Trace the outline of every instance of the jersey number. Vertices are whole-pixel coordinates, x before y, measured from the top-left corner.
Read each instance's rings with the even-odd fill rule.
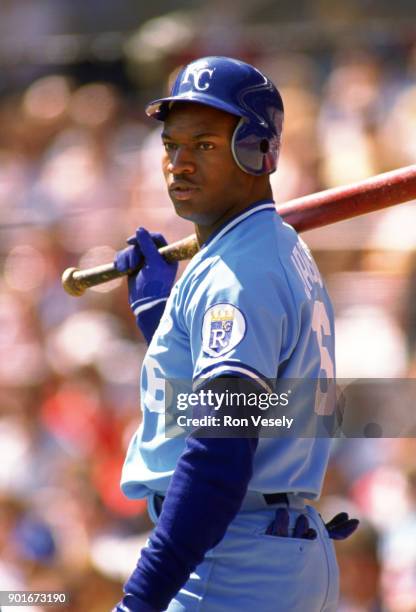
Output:
[[[330,321],[324,303],[320,301],[315,301],[314,304],[312,319],[312,328],[316,335],[320,356],[320,380],[318,384],[315,401],[315,412],[319,415],[325,415],[332,414],[335,408],[335,391],[334,364],[329,351],[323,343],[324,338],[331,336]],[[323,384],[326,388],[323,392],[322,388]]]
[[[143,367],[146,378],[146,386],[144,392],[143,403],[149,411],[163,414],[165,412],[166,390],[165,381],[160,372],[157,361],[152,357],[146,356]]]

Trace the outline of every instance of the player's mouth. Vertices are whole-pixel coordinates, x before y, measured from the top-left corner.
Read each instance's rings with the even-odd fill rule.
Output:
[[[169,187],[169,193],[177,200],[186,200],[190,198],[196,192],[198,188],[188,183],[182,182],[174,182]]]

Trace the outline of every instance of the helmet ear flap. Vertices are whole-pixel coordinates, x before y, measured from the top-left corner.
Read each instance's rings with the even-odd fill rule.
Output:
[[[276,169],[280,147],[280,139],[277,133],[271,135],[270,130],[266,130],[249,119],[242,117],[235,128],[231,143],[232,154],[237,164],[244,172],[258,176],[271,173]]]

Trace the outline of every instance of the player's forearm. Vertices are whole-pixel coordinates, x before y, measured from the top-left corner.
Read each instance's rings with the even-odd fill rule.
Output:
[[[125,590],[154,606],[158,610],[164,610],[174,596],[186,582],[190,574],[203,559],[206,552],[217,544],[223,537],[229,524],[238,512],[246,492],[248,483],[251,477],[253,458],[258,440],[248,439],[201,439],[189,438],[184,452],[179,461],[171,482],[156,529],[150,539],[150,545],[142,551],[142,556],[132,576],[125,586]]]

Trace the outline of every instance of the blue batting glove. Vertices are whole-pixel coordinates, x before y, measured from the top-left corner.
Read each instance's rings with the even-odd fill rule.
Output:
[[[276,511],[274,520],[271,522],[266,531],[266,535],[271,535],[283,537],[289,537],[289,525],[290,519],[288,510],[285,508],[278,508]],[[305,514],[300,514],[296,520],[292,536],[293,538],[308,539],[316,539],[318,533],[312,528],[310,528],[308,519]]]
[[[270,535],[284,537],[288,537],[289,523],[289,511],[285,508],[278,508],[276,511],[274,520],[271,522],[266,531],[266,535]]]
[[[305,514],[301,514],[297,517],[293,531],[293,537],[296,538],[304,538],[309,529],[309,523],[308,519]]]
[[[123,600],[116,605],[111,612],[159,612],[158,610],[137,598],[133,594],[127,593],[123,596]]]
[[[329,522],[325,524],[327,530],[330,538],[336,540],[343,540],[349,537],[357,528],[359,524],[359,519],[350,519],[348,514],[345,512],[341,512],[332,518]]]
[[[160,255],[155,242],[160,246],[168,244],[161,234],[150,233],[143,228],[138,228],[135,235],[129,238],[126,242],[131,246],[115,254],[114,262],[116,269],[122,272],[132,271],[142,266],[138,272],[129,274],[128,283],[129,304],[136,317],[137,324],[149,344],[159,323],[164,310],[166,301],[174,283],[178,267],[177,262],[169,263]]]

